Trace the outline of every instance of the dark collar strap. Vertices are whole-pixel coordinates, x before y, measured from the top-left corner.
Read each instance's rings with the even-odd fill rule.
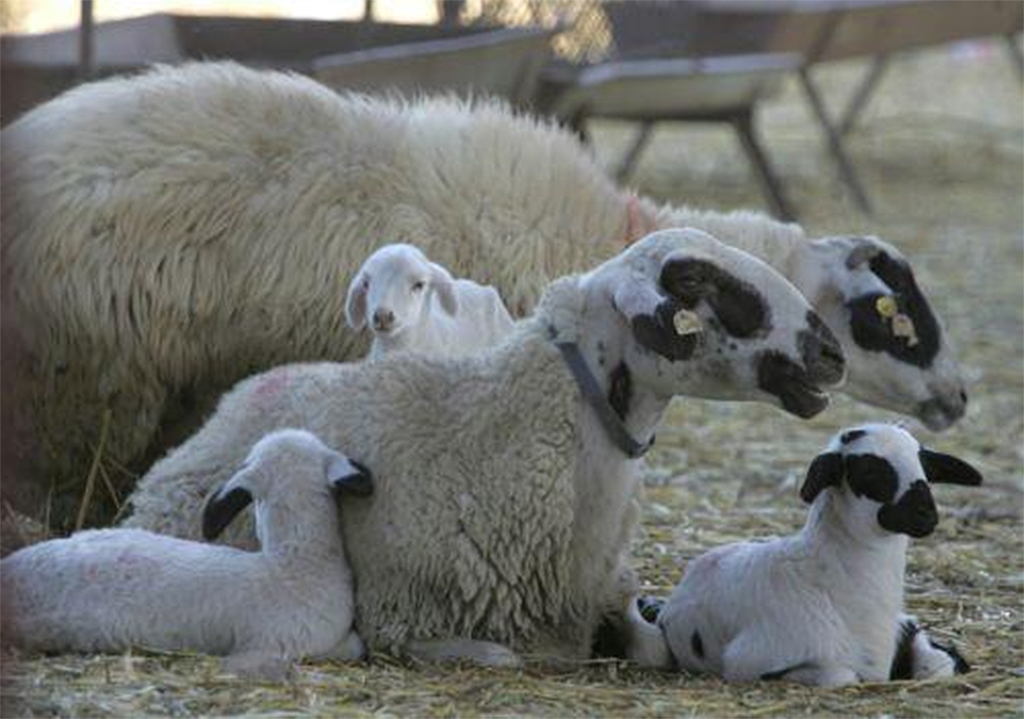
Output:
[[[586,400],[595,412],[608,436],[629,457],[635,459],[644,455],[654,444],[654,436],[645,444],[638,443],[629,433],[622,420],[609,403],[597,380],[591,372],[577,345],[571,342],[555,342]]]

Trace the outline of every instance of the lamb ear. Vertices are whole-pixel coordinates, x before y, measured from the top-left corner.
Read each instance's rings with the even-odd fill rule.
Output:
[[[983,480],[982,475],[973,467],[967,463],[955,457],[930,450],[922,447],[919,452],[919,458],[928,481],[932,483],[949,483],[970,486],[979,486]]]
[[[243,510],[254,500],[250,491],[244,487],[236,486],[225,492],[226,486],[221,488],[210,497],[203,511],[202,524],[202,532],[205,540],[211,541],[217,538],[239,513]]]
[[[811,503],[826,487],[839,485],[843,478],[844,472],[843,456],[835,452],[829,452],[818,455],[809,466],[805,480],[800,490],[800,497],[807,503]]]
[[[458,302],[455,294],[454,281],[449,272],[443,266],[430,262],[430,283],[437,293],[442,309],[450,315],[455,316],[458,310]]]
[[[366,308],[368,284],[365,280],[364,272],[359,272],[352,280],[348,289],[345,308],[346,320],[351,328],[358,331],[363,329],[366,323]]]
[[[372,475],[368,469],[360,463],[349,459],[339,454],[330,461],[327,471],[327,480],[331,488],[338,494],[346,494],[364,497],[373,494],[373,482]]]

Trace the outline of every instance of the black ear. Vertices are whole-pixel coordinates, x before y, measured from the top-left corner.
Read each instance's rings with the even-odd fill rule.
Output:
[[[373,492],[374,487],[372,475],[364,465],[351,459],[334,461],[328,469],[328,480],[333,491],[339,495],[351,495],[363,497],[370,496]]]
[[[236,487],[223,495],[223,488],[219,490],[210,497],[204,509],[202,523],[202,529],[204,540],[211,541],[216,539],[235,517],[253,501],[253,496],[246,488]]]
[[[979,486],[983,480],[982,475],[977,470],[967,463],[955,457],[926,449],[922,447],[919,452],[919,458],[929,482],[936,483],[948,483],[972,486]]]
[[[827,452],[819,455],[814,459],[809,468],[805,479],[800,491],[801,498],[807,503],[811,503],[826,487],[839,485],[843,478],[844,472],[844,463],[842,454],[834,452]]]

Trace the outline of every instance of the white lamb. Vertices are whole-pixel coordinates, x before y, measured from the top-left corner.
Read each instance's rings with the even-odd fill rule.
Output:
[[[406,353],[363,363],[286,365],[245,380],[225,396],[203,429],[152,467],[132,496],[133,525],[184,537],[197,536],[196,503],[240,457],[239,448],[263,432],[290,425],[305,426],[339,449],[361,448],[375,476],[375,494],[357,510],[345,513],[342,529],[356,584],[357,630],[373,650],[407,651],[427,658],[460,656],[492,663],[518,662],[516,651],[570,659],[589,656],[592,635],[603,614],[623,611],[636,588],[628,567],[629,544],[636,518],[637,460],[647,449],[662,414],[674,394],[770,401],[806,418],[822,410],[828,401],[819,387],[840,381],[844,370],[837,343],[796,290],[766,265],[695,230],[669,230],[652,235],[586,275],[563,278],[550,285],[533,316],[516,324],[508,340],[471,358],[436,358]],[[251,543],[251,529],[236,523],[229,541]]]
[[[361,639],[353,630],[353,588],[332,491],[365,496],[372,492],[372,480],[364,468],[329,448],[307,431],[284,429],[266,435],[253,446],[240,470],[211,496],[203,512],[197,496],[187,510],[202,516],[203,535],[214,539],[250,502],[255,501],[255,530],[262,548],[256,552],[174,538],[136,529],[92,530],[26,547],[0,561],[5,640],[27,649],[52,652],[117,652],[136,646],[166,650],[189,650],[224,655],[228,671],[278,674],[292,661],[305,657],[358,658],[364,653]]]
[[[967,667],[955,650],[934,644],[903,611],[904,575],[908,537],[921,538],[933,532],[939,518],[928,482],[980,485],[983,477],[964,461],[921,447],[911,434],[897,426],[874,424],[838,433],[825,451],[812,462],[801,490],[802,499],[812,503],[806,525],[795,535],[769,541],[737,543],[719,547],[692,561],[657,619],[674,656],[683,669],[716,673],[731,681],[783,679],[815,685],[838,685],[861,681],[948,676]]]
[[[337,94],[307,78],[224,63],[196,63],[86,84],[32,110],[3,130],[0,154],[5,320],[5,352],[18,347],[24,356],[4,370],[21,371],[2,407],[12,422],[26,424],[13,447],[33,448],[22,470],[40,481],[79,473],[94,455],[107,409],[110,425],[102,455],[134,468],[198,426],[220,394],[248,374],[288,362],[361,357],[367,346],[356,333],[342,331],[340,295],[380,236],[407,238],[456,274],[496,287],[516,317],[529,312],[545,285],[560,275],[585,270],[652,229],[694,226],[762,258],[797,285],[840,340],[850,365],[846,393],[918,417],[935,429],[950,425],[964,413],[963,386],[951,349],[903,256],[892,246],[865,238],[808,239],[802,229],[752,213],[721,214],[658,206],[616,187],[574,136],[550,123],[512,114],[504,105],[436,98],[405,102]],[[40,438],[51,439],[60,450],[48,452]]]
[[[375,251],[363,264],[349,286],[345,311],[348,325],[358,331],[369,323],[374,334],[369,357],[378,357],[391,351],[408,350],[439,356],[454,356],[473,353],[503,340],[512,328],[513,321],[496,290],[465,279],[455,280],[445,268],[428,260],[421,250],[408,244],[389,244]]]

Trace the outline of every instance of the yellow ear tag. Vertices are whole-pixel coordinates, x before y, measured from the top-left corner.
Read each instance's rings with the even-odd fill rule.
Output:
[[[680,309],[673,317],[673,325],[676,332],[679,336],[684,336],[702,333],[703,329],[702,323],[700,317],[695,313],[686,309]]]
[[[892,318],[897,315],[898,307],[895,299],[891,296],[881,296],[876,301],[875,307],[880,316],[887,319]]]
[[[911,318],[905,314],[899,313],[892,318],[892,332],[894,336],[906,338],[907,344],[910,347],[916,346],[919,342],[913,322]]]

